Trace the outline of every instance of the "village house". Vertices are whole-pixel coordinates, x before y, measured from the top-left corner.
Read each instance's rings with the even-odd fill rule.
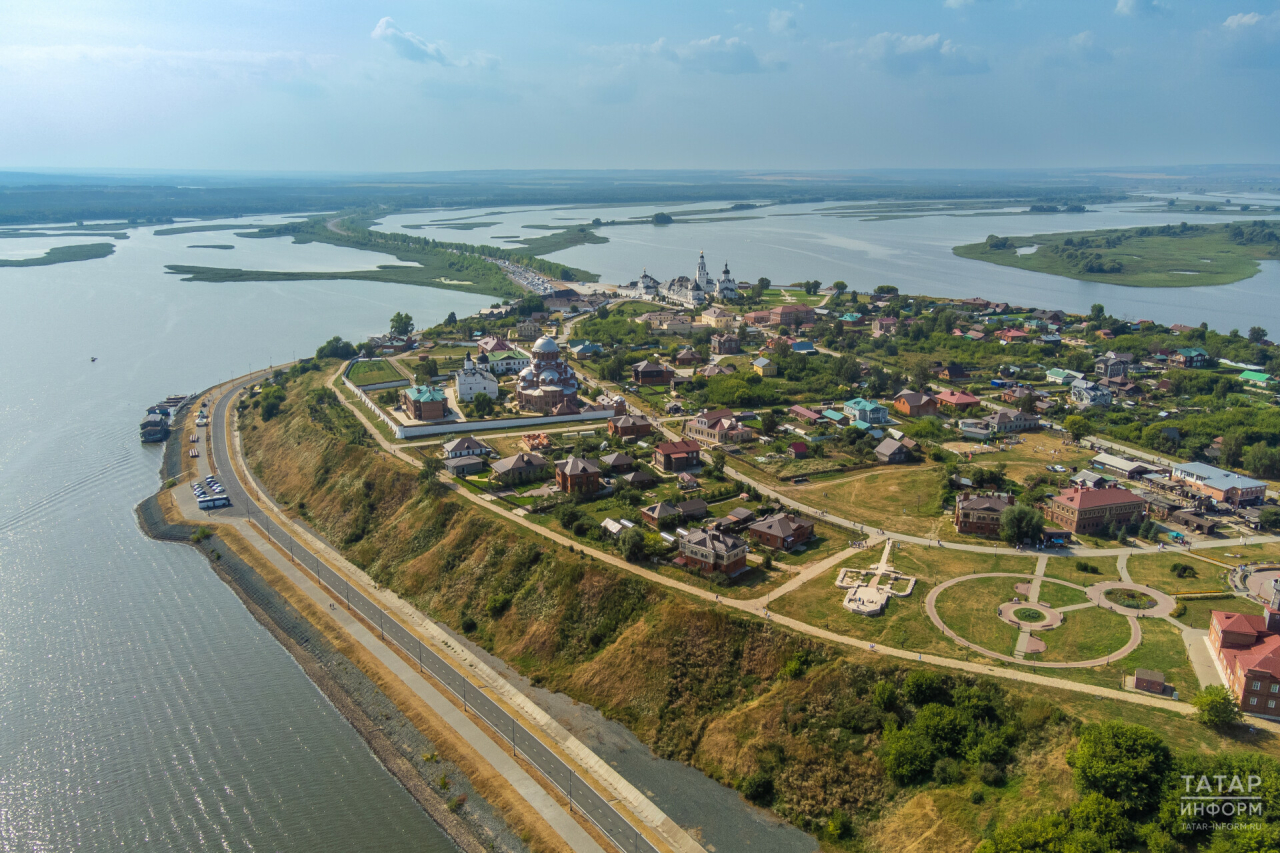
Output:
[[[555,478],[557,486],[566,494],[577,493],[592,495],[600,490],[600,470],[593,461],[571,455],[565,459],[555,463]]]
[[[891,423],[887,408],[873,401],[859,398],[846,401],[843,405],[844,412],[854,421],[860,421],[869,425],[881,425]]]
[[[702,323],[719,330],[733,329],[738,319],[737,315],[718,306],[714,305],[703,310],[699,318]]]
[[[966,492],[957,498],[956,503],[954,521],[956,528],[959,533],[984,537],[996,537],[1000,535],[1000,514],[1011,505],[1009,500],[1000,495],[982,496],[972,496]]]
[[[777,366],[768,359],[764,357],[760,357],[752,362],[752,366],[756,373],[764,377],[771,377],[777,375]]]
[[[1245,614],[1211,611],[1209,642],[1219,671],[1226,685],[1245,713],[1274,717],[1280,716],[1280,592],[1274,585],[1269,592],[1269,601],[1262,615]]]
[[[718,529],[694,530],[679,540],[680,557],[675,562],[696,569],[706,577],[718,571],[731,579],[747,569],[747,544],[744,539]]]
[[[479,339],[477,346],[478,353],[483,354],[489,354],[512,351],[513,347],[501,338],[493,335],[489,335]]]
[[[1072,383],[1070,391],[1070,399],[1079,408],[1088,408],[1094,406],[1108,407],[1112,404],[1112,391],[1086,379],[1078,379]]]
[[[873,337],[878,337],[884,335],[892,335],[897,327],[897,318],[891,317],[878,317],[873,319],[871,324]]]
[[[1001,409],[1001,410],[985,417],[983,421],[991,432],[995,434],[1022,432],[1040,427],[1040,422],[1038,416],[1011,409]]]
[[[675,373],[673,368],[663,363],[645,360],[638,363],[631,365],[632,381],[637,384],[643,386],[668,384]]]
[[[1210,356],[1204,349],[1198,347],[1194,348],[1178,348],[1170,359],[1176,366],[1189,369],[1200,369],[1208,366]]]
[[[680,517],[680,512],[675,506],[664,500],[659,503],[644,507],[640,510],[642,521],[655,529],[676,523]]]
[[[932,370],[941,379],[946,381],[955,382],[967,379],[969,375],[965,367],[955,363],[951,363]]]
[[[933,416],[938,414],[938,401],[933,395],[926,393],[903,390],[894,397],[893,404],[895,409],[902,414],[913,417]]]
[[[677,504],[677,508],[683,520],[693,520],[700,519],[706,516],[709,510],[709,506],[706,501],[700,498],[694,498]]]
[[[402,408],[414,419],[420,421],[427,421],[443,419],[447,414],[446,397],[444,389],[429,385],[416,385],[400,389],[399,397]]]
[[[713,354],[720,355],[729,355],[741,353],[740,344],[740,339],[736,334],[725,332],[712,335],[710,343],[710,350]]]
[[[1147,508],[1146,500],[1130,491],[1121,488],[1089,489],[1074,488],[1052,498],[1048,503],[1045,512],[1047,520],[1057,526],[1074,534],[1092,534],[1104,531],[1113,524],[1123,527],[1135,521],[1141,520]]]
[[[466,436],[445,443],[442,448],[444,456],[448,458],[456,458],[470,456],[487,456],[490,452],[490,448],[472,436]]]
[[[1095,375],[1101,376],[1107,379],[1117,379],[1127,376],[1132,360],[1132,356],[1123,357],[1118,355],[1105,355],[1095,359],[1094,366]]]
[[[521,452],[492,462],[491,479],[506,485],[511,485],[545,479],[551,470],[551,463],[538,454],[530,452]]]
[[[885,438],[875,449],[875,454],[880,462],[887,464],[897,464],[908,461],[910,457],[910,452],[907,446],[891,438]]]
[[[709,364],[697,369],[694,373],[708,378],[723,375],[731,375],[737,372],[733,364],[714,364]]]
[[[949,406],[957,411],[963,411],[980,405],[979,398],[965,391],[956,391],[948,389],[937,393],[936,398],[939,404]]]
[[[746,531],[748,538],[765,547],[788,551],[809,541],[814,536],[814,523],[796,515],[783,513],[776,513],[749,525]]]
[[[740,423],[730,409],[720,409],[701,414],[685,422],[684,434],[709,444],[738,443],[751,440],[755,436],[754,431]]]
[[[624,438],[641,437],[649,435],[653,432],[653,424],[642,416],[623,415],[609,419],[607,428],[610,435]]]
[[[517,323],[514,329],[508,333],[509,339],[512,338],[523,341],[531,341],[535,340],[543,334],[543,330],[539,324],[531,319],[524,319]]]
[[[633,470],[635,464],[635,460],[626,454],[619,452],[615,452],[606,455],[600,458],[600,463],[607,467],[611,473],[615,474],[629,472]]]
[[[696,440],[684,440],[675,442],[664,442],[657,445],[654,452],[653,465],[661,471],[673,473],[683,471],[688,468],[700,466],[701,462],[700,452],[701,446]]]
[[[478,456],[461,456],[463,457],[447,458],[443,460],[443,464],[448,473],[454,476],[465,476],[477,473],[484,470],[486,463],[484,459]]]
[[[677,352],[673,360],[676,365],[682,367],[688,367],[697,364],[701,359],[696,350],[689,347],[685,347]]]

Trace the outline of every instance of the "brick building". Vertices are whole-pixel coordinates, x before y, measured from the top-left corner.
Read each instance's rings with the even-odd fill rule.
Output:
[[[747,569],[747,543],[742,538],[720,530],[704,529],[693,531],[679,540],[680,557],[675,562],[697,569],[702,575],[707,576],[718,571],[731,578]]]
[[[683,441],[659,443],[655,449],[653,461],[654,466],[663,472],[679,472],[691,467],[698,467],[701,463],[700,454],[701,446],[696,440],[681,440]]]
[[[747,537],[766,547],[788,551],[809,541],[814,536],[814,523],[796,515],[777,513],[750,525],[747,529]]]
[[[600,469],[594,462],[573,455],[555,463],[555,477],[557,486],[566,494],[574,493],[595,494],[600,489]]]
[[[625,438],[647,436],[653,432],[653,424],[645,418],[639,416],[623,415],[608,420],[608,434]]]
[[[996,537],[1000,535],[1000,517],[1002,512],[1010,506],[1010,501],[1002,496],[973,496],[965,493],[956,499],[954,522],[958,533],[987,537]]]
[[[1147,507],[1147,501],[1134,493],[1121,488],[1089,489],[1074,488],[1050,499],[1044,513],[1048,521],[1061,528],[1074,534],[1092,534],[1104,531],[1113,523],[1123,526],[1142,519]]]
[[[1263,615],[1253,615],[1212,611],[1209,641],[1217,666],[1227,687],[1246,713],[1280,717],[1280,608],[1280,590],[1273,589],[1270,604]]]

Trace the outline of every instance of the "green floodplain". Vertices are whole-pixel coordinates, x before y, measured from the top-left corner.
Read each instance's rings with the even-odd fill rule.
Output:
[[[992,235],[984,242],[957,246],[952,251],[961,257],[1089,281],[1137,287],[1183,287],[1227,284],[1251,277],[1260,270],[1260,260],[1280,260],[1280,238],[1276,220],[1253,220],[1219,224],[1195,225],[1182,224],[1008,237]],[[1035,247],[1034,251],[1019,254],[1018,250]]]
[[[0,267],[26,267],[47,265],[104,258],[114,253],[115,247],[109,243],[91,243],[50,248],[43,256],[23,259],[0,259]]]
[[[490,258],[497,258],[527,265],[553,278],[578,281],[593,281],[599,278],[590,272],[545,261],[527,252],[495,247],[443,242],[404,233],[375,231],[367,228],[375,219],[353,216],[336,221],[321,217],[238,232],[235,236],[251,238],[292,237],[295,243],[321,242],[357,249],[387,253],[408,265],[386,264],[375,269],[334,272],[248,270],[190,265],[166,265],[169,272],[184,276],[185,281],[228,282],[322,280],[368,280],[426,286],[505,297],[518,297],[523,293]]]

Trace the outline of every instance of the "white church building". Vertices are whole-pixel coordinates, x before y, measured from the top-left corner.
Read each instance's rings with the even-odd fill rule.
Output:
[[[496,402],[499,387],[499,383],[489,371],[477,364],[467,352],[461,369],[455,372],[455,387],[457,398],[463,402],[472,402],[477,394],[484,393]]]
[[[691,307],[703,305],[710,298],[725,300],[735,299],[739,296],[737,284],[730,274],[727,262],[718,280],[712,278],[708,272],[704,253],[700,252],[696,273],[692,279],[686,276],[682,276],[660,283],[645,271],[639,280],[632,284],[655,296],[661,296],[672,302]]]

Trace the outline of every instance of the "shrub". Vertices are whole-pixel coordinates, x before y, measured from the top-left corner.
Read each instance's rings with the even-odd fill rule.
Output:
[[[985,793],[980,789],[976,789],[971,794],[969,799],[971,803],[977,805],[982,804],[985,800]]]
[[[467,801],[467,794],[461,794],[449,800],[447,808],[452,812],[457,812]]]
[[[896,730],[887,730],[884,735],[884,741],[881,752],[881,759],[888,774],[898,784],[907,785],[924,778],[933,768],[935,755],[933,746],[928,739],[911,728]]]
[[[943,785],[947,785],[956,783],[960,781],[962,777],[961,769],[959,763],[951,758],[941,758],[935,764],[933,770],[933,780],[937,783]]]
[[[999,787],[1005,784],[1006,776],[1004,770],[995,764],[989,763],[982,763],[978,768],[978,778],[985,785],[993,787]]]
[[[1142,812],[1154,806],[1160,799],[1165,779],[1172,770],[1173,760],[1169,748],[1155,732],[1142,726],[1112,721],[1086,726],[1082,732],[1078,748],[1069,758],[1074,770],[1077,787],[1084,793],[1096,792],[1119,803],[1127,813]]]
[[[206,527],[201,525],[191,534],[190,538],[192,542],[197,544],[211,537],[213,533]]]
[[[489,597],[486,607],[487,611],[491,617],[496,618],[502,615],[509,607],[512,602],[512,595],[503,593],[493,595]]]
[[[827,836],[833,839],[841,839],[846,837],[852,832],[853,826],[850,816],[841,810],[835,810],[828,820],[825,827]]]
[[[460,627],[463,632],[469,634],[475,631],[478,627],[475,619],[470,616],[464,616],[460,623]]]
[[[1222,685],[1210,685],[1203,690],[1192,699],[1192,703],[1197,709],[1196,720],[1202,724],[1215,729],[1223,729],[1241,721],[1243,714],[1233,695]]]
[[[1095,566],[1083,561],[1077,561],[1075,565],[1076,570],[1083,573],[1092,574],[1099,574],[1100,570]]]
[[[775,792],[774,783],[772,776],[762,771],[758,771],[740,782],[739,789],[743,796],[750,801],[759,805],[768,805],[773,801]]]

